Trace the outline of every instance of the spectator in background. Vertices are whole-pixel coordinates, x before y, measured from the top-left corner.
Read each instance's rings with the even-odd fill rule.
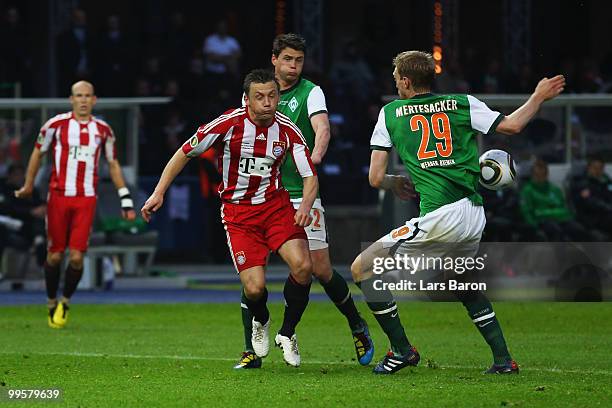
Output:
[[[0,143],[0,178],[2,178],[8,173],[8,169],[10,165],[9,162],[6,151],[4,149]]]
[[[167,105],[162,105],[152,104],[150,105],[143,105],[140,107],[139,124],[139,134],[138,139],[141,152],[148,152],[155,148],[160,149],[159,144],[151,142],[161,140],[161,128],[163,124],[165,112],[167,111]],[[151,83],[145,77],[140,77],[134,82],[133,96],[138,97],[152,97]],[[156,160],[141,160],[139,162],[139,168],[143,175],[158,174],[159,170],[159,166]],[[156,154],[158,150],[153,150],[152,154]]]
[[[165,81],[165,77],[162,71],[160,57],[156,55],[151,55],[146,59],[143,71],[142,76],[149,83],[151,96],[159,96],[162,94],[163,86]]]
[[[164,118],[163,116],[167,109],[165,105],[149,104],[140,106],[140,110],[146,121],[147,128],[156,127],[160,127]],[[153,91],[153,85],[146,77],[140,77],[136,79],[134,86],[133,96],[146,98],[148,97],[159,96],[161,92],[154,94]],[[161,85],[159,85],[155,88],[161,89]]]
[[[501,66],[497,59],[492,59],[488,62],[487,67],[482,80],[482,89],[483,93],[488,94],[496,94],[502,92]]]
[[[184,116],[186,120],[190,121],[197,118],[191,118],[197,114],[201,114],[201,112],[194,110],[190,103],[186,101],[182,94],[182,88],[178,80],[174,78],[169,78],[164,85],[163,92],[163,96],[170,97],[171,101],[167,107],[169,111],[175,110],[180,111]]]
[[[6,177],[7,171],[8,173],[8,168],[11,163],[10,146],[10,139],[8,125],[8,121],[4,119],[0,119],[0,179]]]
[[[341,56],[332,63],[330,70],[330,79],[337,96],[344,96],[356,104],[362,104],[369,100],[374,82],[374,76],[370,67],[364,58],[355,40],[349,39],[342,49]]]
[[[608,93],[612,93],[612,49],[610,49],[604,56],[601,61],[600,68],[602,79],[604,82],[602,89],[602,92]]]
[[[359,143],[359,135],[364,136],[364,142],[367,136],[363,131],[368,123],[368,108],[371,97],[379,97],[374,91],[374,75],[369,65],[366,61],[355,39],[348,39],[341,49],[341,55],[332,63],[329,76],[332,89],[330,106],[335,106],[335,113],[342,115],[344,132],[350,138],[338,141],[337,148],[346,141],[351,148],[354,143]]]
[[[579,84],[580,92],[589,93],[597,93],[603,88],[604,82],[601,76],[598,64],[591,58],[587,58],[582,60],[579,79]]]
[[[23,86],[27,86],[31,77],[30,68],[30,55],[28,54],[27,35],[26,29],[23,27],[18,10],[14,6],[7,9],[3,23],[0,26],[0,61],[0,84],[15,83],[19,82]],[[8,92],[2,87],[0,96],[9,97],[13,97],[15,92],[11,89],[7,88]]]
[[[220,156],[217,148],[212,148],[201,154],[198,161],[198,173],[200,185],[200,191],[204,200],[208,202],[204,209],[206,216],[201,230],[206,232],[208,247],[205,252],[209,255],[211,261],[218,264],[225,263],[230,261],[226,247],[226,236],[224,227],[220,219],[217,215],[221,209],[221,201],[218,194],[219,185],[222,181],[222,176],[219,172],[218,167],[218,160]]]
[[[96,50],[94,64],[95,73],[101,94],[105,96],[124,96],[129,84],[129,79],[133,76],[130,71],[131,63],[130,58],[133,51],[120,26],[120,18],[116,15],[112,15],[107,18],[105,30],[100,35]]]
[[[525,230],[521,224],[523,224],[520,213],[518,192],[513,188],[509,188],[495,191],[482,188],[478,191],[483,198],[485,212],[487,221],[483,236],[483,241],[494,242],[508,242],[515,241],[518,237],[514,234],[526,237]]]
[[[241,49],[240,45],[236,39],[228,34],[227,24],[223,19],[217,23],[216,31],[205,39],[203,47],[203,53],[206,58],[206,63],[205,68],[207,72],[221,80],[231,79],[236,80],[239,76],[239,62],[241,55]]]
[[[133,95],[136,97],[149,97],[152,95],[150,82],[145,78],[142,77],[135,80]]]
[[[440,93],[470,93],[469,85],[458,62],[454,59],[449,59],[441,74],[437,75],[435,81],[436,87],[436,91]],[[534,88],[530,87],[529,92]]]
[[[72,23],[70,28],[66,31],[60,34],[57,40],[59,89],[69,89],[71,85],[79,79],[89,79],[91,72],[91,40],[89,31],[87,27],[87,17],[85,11],[81,9],[74,9],[72,15]]]
[[[474,47],[469,45],[461,50],[461,58],[460,63],[462,67],[468,67],[464,73],[466,79],[469,85],[469,89],[473,92],[480,92],[482,88],[483,70],[484,66],[483,62],[484,58]]]
[[[0,226],[0,235],[4,236],[0,240],[0,260],[4,246],[13,246],[23,250],[34,247],[37,261],[40,267],[44,263],[46,256],[45,224],[46,210],[46,202],[42,200],[38,189],[34,189],[31,198],[23,200],[15,198],[14,191],[22,186],[25,180],[24,166],[18,164],[14,164],[9,167],[6,180],[0,181],[0,214],[21,221],[21,226],[17,229],[12,229]]]
[[[165,160],[172,156],[177,149],[182,143],[182,141],[188,138],[188,134],[185,119],[181,111],[174,106],[169,109],[166,116],[166,120],[162,128],[162,132],[163,142],[158,163],[163,164]],[[160,166],[159,171],[164,170]]]
[[[566,93],[576,93],[580,92],[579,83],[577,63],[575,59],[568,56],[562,58],[560,63],[561,71],[567,79],[567,83],[568,87],[566,89]]]
[[[604,172],[604,163],[602,159],[595,157],[589,159],[587,163],[586,174],[571,181],[570,189],[578,220],[591,230],[597,230],[604,235],[599,237],[602,240],[610,240],[612,237],[612,181]]]
[[[184,91],[183,93],[186,99],[193,103],[198,99],[204,97],[206,94],[207,85],[206,83],[207,79],[205,73],[205,63],[203,57],[200,55],[194,55],[188,63],[188,71],[182,79],[182,87]]]
[[[520,208],[525,222],[535,229],[536,239],[553,242],[568,241],[591,241],[591,236],[583,226],[575,220],[574,216],[567,206],[562,190],[548,180],[548,164],[539,158],[533,165],[531,180],[527,181],[520,191]]]
[[[526,63],[519,67],[518,72],[514,73],[511,76],[506,90],[507,92],[520,94],[529,93],[537,81],[530,64]]]
[[[175,11],[171,16],[165,43],[164,58],[166,62],[168,72],[172,75],[179,76],[183,74],[195,47],[193,40],[193,36],[185,26],[184,15],[181,11]]]
[[[168,96],[172,98],[174,103],[175,102],[180,98],[180,88],[179,83],[176,79],[172,78],[169,78],[165,83],[163,94],[164,96]]]

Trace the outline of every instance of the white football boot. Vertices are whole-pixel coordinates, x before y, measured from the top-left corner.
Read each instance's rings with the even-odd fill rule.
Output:
[[[298,348],[297,339],[295,334],[290,338],[277,334],[275,338],[275,344],[283,350],[283,357],[286,363],[294,367],[299,367],[301,360]]]
[[[267,356],[269,352],[269,336],[270,318],[264,325],[254,319],[252,321],[252,345],[255,353],[258,357],[263,358]]]

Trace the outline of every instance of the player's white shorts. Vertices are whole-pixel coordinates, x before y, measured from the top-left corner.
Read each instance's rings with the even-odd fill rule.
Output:
[[[376,242],[391,254],[405,254],[416,257],[423,255],[430,257],[458,256],[471,257],[477,253],[480,241],[486,222],[483,206],[474,205],[467,197],[458,201],[443,206],[421,217],[412,218],[403,225],[396,228],[381,238]]]
[[[310,251],[328,248],[327,230],[325,220],[324,210],[320,198],[316,198],[314,202],[310,214],[313,220],[312,220],[311,224],[304,228],[308,238]],[[298,198],[294,199],[290,199],[295,209],[298,209],[302,201],[302,198]]]

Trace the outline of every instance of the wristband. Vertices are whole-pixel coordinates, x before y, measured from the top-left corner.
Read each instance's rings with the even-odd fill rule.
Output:
[[[128,188],[127,187],[123,187],[118,189],[118,194],[120,198],[121,205],[121,209],[126,211],[130,210],[133,210],[134,206],[133,199],[132,201],[131,195]]]

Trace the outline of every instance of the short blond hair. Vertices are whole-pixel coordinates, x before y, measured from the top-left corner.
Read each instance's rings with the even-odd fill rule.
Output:
[[[430,53],[419,51],[405,51],[400,53],[394,58],[393,63],[400,77],[406,77],[411,80],[413,88],[418,89],[431,89],[434,83],[435,71],[435,66],[433,58]]]
[[[93,84],[90,82],[85,80],[81,80],[76,82],[71,86],[71,95],[75,95],[74,94],[76,88],[84,85],[85,86],[89,87],[91,90],[92,95],[95,95],[95,90]]]

